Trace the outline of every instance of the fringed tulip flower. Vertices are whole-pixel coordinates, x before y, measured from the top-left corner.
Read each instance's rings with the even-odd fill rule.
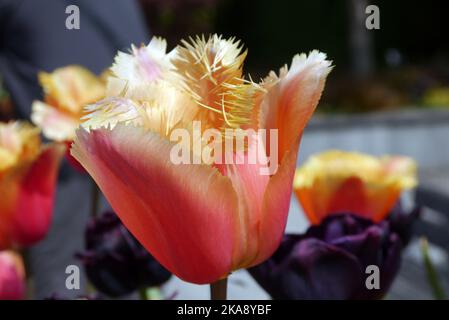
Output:
[[[389,156],[378,158],[364,154],[338,151],[328,151],[311,157],[296,173],[294,183],[294,191],[308,218],[312,224],[318,224],[330,214],[345,212],[349,212],[374,221],[378,222],[384,219],[397,203],[402,191],[415,187],[417,183],[415,162],[411,158],[400,156]]]
[[[0,123],[0,193],[2,197],[0,204],[0,249],[19,246],[26,246],[31,245],[40,240],[46,235],[50,225],[52,214],[55,185],[60,160],[64,152],[64,148],[60,145],[42,145],[39,136],[40,130],[28,124],[16,122]]]
[[[0,300],[20,300],[25,298],[25,271],[22,258],[16,253],[12,251],[0,251]]]
[[[64,143],[69,147],[75,136],[75,131],[78,127],[81,121],[83,114],[83,108],[86,104],[93,103],[103,98],[105,93],[105,84],[103,79],[95,75],[88,70],[80,66],[74,65],[70,65],[65,67],[59,68],[50,73],[41,72],[37,75],[44,92],[44,101],[33,101],[32,107],[31,120],[40,128],[47,139]],[[75,169],[83,170],[77,161],[71,157],[68,151],[67,156],[68,161]]]
[[[295,56],[289,69],[285,66],[277,76],[274,72],[260,84],[244,79],[242,69],[246,53],[242,53],[239,42],[214,35],[208,38],[198,38],[185,41],[167,55],[165,41],[155,37],[147,47],[134,48],[130,54],[120,54],[113,66],[106,99],[87,107],[88,114],[72,145],[72,154],[93,177],[126,227],[161,264],[174,274],[187,281],[200,284],[213,282],[226,277],[234,270],[255,265],[267,259],[277,248],[283,235],[287,217],[298,148],[302,132],[317,105],[331,64],[323,53],[314,52]],[[244,146],[233,151],[226,148],[220,156],[206,132],[214,132],[213,143],[236,145],[235,136],[229,135],[229,129],[276,129],[269,135],[279,143],[265,146],[258,134],[250,133]],[[187,157],[173,159],[173,150],[187,150]],[[268,164],[276,169],[264,175],[260,169]],[[247,161],[257,147],[258,159],[254,162]],[[190,138],[184,141],[184,132]],[[179,134],[182,138],[171,139]]]

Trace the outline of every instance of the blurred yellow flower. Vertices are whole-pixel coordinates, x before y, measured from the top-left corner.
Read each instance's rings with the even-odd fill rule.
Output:
[[[436,87],[430,89],[425,92],[423,99],[423,104],[427,106],[436,107],[448,107],[449,105],[449,87]]]
[[[41,72],[38,74],[39,81],[43,88],[45,96],[44,102],[38,101],[33,101],[31,118],[34,123],[42,129],[43,133],[48,139],[58,141],[71,141],[75,136],[75,130],[79,125],[80,119],[83,115],[83,108],[86,104],[93,103],[104,97],[105,91],[104,79],[98,77],[83,67],[75,65],[71,65],[57,69],[51,73]]]
[[[0,177],[11,168],[18,165],[21,161],[23,163],[32,161],[36,158],[40,151],[40,140],[39,136],[40,130],[26,123],[12,122],[8,123],[0,123]]]
[[[378,158],[368,155],[359,153],[331,150],[311,157],[303,166],[296,171],[294,183],[294,191],[311,223],[318,224],[327,216],[334,213],[350,212],[378,222],[386,216],[398,200],[402,190],[411,189],[417,185],[416,163],[410,158],[402,156],[386,156]]]

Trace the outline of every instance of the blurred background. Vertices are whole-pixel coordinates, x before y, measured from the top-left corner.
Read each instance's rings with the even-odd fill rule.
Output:
[[[337,66],[329,79],[319,111],[329,113],[363,113],[372,111],[397,110],[412,106],[420,107],[443,106],[449,104],[449,93],[448,89],[449,73],[448,57],[449,45],[443,38],[449,28],[445,20],[445,15],[449,6],[445,1],[434,0],[422,2],[415,6],[402,1],[339,0],[293,1],[286,0],[272,1],[268,0],[252,1],[222,0],[141,0],[149,28],[153,33],[167,38],[169,43],[176,43],[181,39],[193,34],[206,34],[215,32],[240,39],[249,49],[246,65],[247,71],[256,79],[264,77],[273,66],[281,67],[296,53],[318,49],[327,53]],[[380,30],[367,30],[365,26],[365,8],[369,5],[377,5],[380,10]]]
[[[243,1],[239,0],[138,0],[136,4],[136,12],[143,25],[137,28],[142,35],[121,39],[113,49],[125,50],[132,43],[145,42],[153,35],[166,37],[170,50],[178,41],[191,35],[216,33],[239,38],[249,50],[244,70],[256,81],[265,76],[273,67],[277,69],[290,62],[294,54],[317,49],[326,53],[336,66],[330,75],[316,115],[306,130],[302,141],[299,164],[314,153],[329,149],[339,149],[365,152],[376,155],[396,153],[412,156],[418,161],[420,170],[420,186],[416,193],[416,200],[426,208],[415,231],[416,238],[424,233],[431,241],[430,253],[446,285],[449,278],[449,71],[449,43],[446,37],[449,31],[449,24],[446,19],[449,9],[448,1],[428,0],[413,4],[407,1],[329,0],[300,1],[278,0]],[[413,241],[405,253],[403,266],[390,294],[391,298],[414,299],[432,297],[427,281],[417,243]],[[265,294],[242,270],[231,279],[230,298],[267,298]],[[163,290],[168,295],[176,293],[178,298],[208,298],[207,287],[189,285],[173,278]],[[36,270],[49,269],[49,278],[59,272],[58,280],[42,281],[41,297],[61,286],[64,275],[61,271],[51,271],[67,263],[71,259],[66,256],[59,261],[40,267],[35,263]],[[16,117],[15,97],[5,80],[0,92],[0,119],[5,120]],[[299,204],[293,198],[288,231],[303,231],[307,224],[301,217]],[[366,15],[365,8],[369,5],[376,5],[380,10],[380,30],[368,30],[365,26]],[[63,211],[64,204],[78,201],[72,197],[78,186],[67,182],[68,198],[60,195],[58,210]],[[54,247],[58,232],[54,230],[49,238],[35,250],[48,253]],[[123,15],[113,23],[127,28],[131,20]],[[101,10],[112,12],[115,1],[105,3]],[[96,73],[111,63],[112,59],[104,65],[93,67]],[[61,215],[56,220],[60,225],[69,223]],[[83,225],[82,221],[72,223],[74,229]],[[82,244],[82,240],[74,240],[74,249]],[[92,50],[94,43],[86,44],[86,48]],[[46,6],[52,6],[52,1],[45,1]],[[4,28],[0,34],[5,37]],[[20,115],[26,118],[26,111]]]

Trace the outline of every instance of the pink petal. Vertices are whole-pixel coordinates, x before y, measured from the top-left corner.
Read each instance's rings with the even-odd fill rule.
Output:
[[[273,79],[273,81],[277,81],[269,90],[261,104],[259,118],[259,127],[267,129],[278,129],[279,145],[279,154],[278,159],[283,159],[285,153],[295,147],[295,145],[312,115],[317,105],[324,87],[326,77],[331,69],[331,63],[327,60],[325,55],[316,51],[312,51],[307,58],[304,54],[295,56],[289,71],[285,74],[281,74],[280,80]]]
[[[263,202],[263,206],[259,229],[259,244],[260,242],[258,256],[251,265],[256,265],[264,261],[270,257],[278,247],[284,233],[286,225],[290,203],[292,192],[292,184],[295,171],[298,146],[292,150],[286,153],[276,173],[270,179],[264,194]],[[296,146],[300,145],[297,141]]]
[[[21,246],[29,246],[43,239],[47,233],[51,224],[58,170],[60,162],[65,150],[65,146],[60,144],[54,144],[46,149],[32,165],[20,183],[13,219],[11,232],[12,242]]]
[[[119,124],[112,130],[102,128],[88,132],[79,130],[72,148],[72,154],[86,169],[95,180],[125,225],[157,260],[169,270],[186,281],[197,283],[209,283],[226,276],[231,271],[233,250],[240,236],[236,229],[238,216],[237,211],[237,196],[228,178],[222,176],[217,170],[206,165],[174,165],[170,160],[171,144],[157,135],[139,128]]]
[[[238,196],[239,206],[239,213],[238,226],[241,236],[238,248],[234,250],[233,269],[245,268],[252,263],[259,253],[260,241],[267,241],[259,238],[259,233],[262,216],[262,205],[265,192],[270,176],[261,174],[261,170],[265,167],[264,164],[267,160],[265,151],[262,142],[257,135],[248,137],[250,142],[247,150],[234,153],[231,164],[223,165],[217,165],[220,171],[232,181],[232,185]],[[258,147],[263,148],[258,159],[248,160],[253,151],[255,155]]]
[[[19,300],[25,298],[25,294],[26,288],[25,289],[24,268],[22,258],[16,253],[12,251],[0,251],[0,300]]]
[[[79,124],[80,119],[76,116],[63,111],[40,101],[34,101],[32,107],[32,112],[31,116],[33,123],[42,129],[43,133],[46,138],[60,142],[74,139],[75,131]]]

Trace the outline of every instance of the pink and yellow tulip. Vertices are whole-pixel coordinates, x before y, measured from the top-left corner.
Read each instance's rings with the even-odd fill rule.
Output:
[[[25,272],[22,257],[13,251],[0,251],[0,300],[20,300],[25,298]]]
[[[325,55],[316,51],[295,56],[290,67],[283,67],[278,76],[273,72],[259,84],[243,79],[242,67],[247,52],[242,53],[239,42],[214,35],[208,38],[197,38],[186,41],[167,54],[165,40],[154,38],[147,47],[134,48],[130,54],[120,53],[114,64],[105,100],[87,107],[88,114],[72,145],[72,154],[85,168],[95,180],[124,224],[155,258],[170,271],[184,280],[195,283],[210,283],[225,277],[234,270],[253,266],[267,259],[279,245],[285,228],[298,149],[302,133],[318,102],[331,66]],[[229,128],[278,129],[277,171],[270,175],[260,175],[261,163],[225,164],[202,159],[199,164],[174,164],[170,156],[176,144],[169,138],[175,129],[182,129],[191,132],[193,121],[201,121],[202,131],[212,128],[221,131]],[[227,155],[234,159],[245,160],[259,140],[253,135],[244,149]],[[207,145],[207,141],[193,134],[193,144]],[[194,147],[186,145],[192,157],[198,156]],[[264,161],[271,153],[263,149]],[[271,155],[277,151],[272,148]]]
[[[318,224],[325,218],[331,214],[338,213],[352,213],[377,222],[381,221],[387,216],[398,200],[402,191],[415,187],[417,183],[416,170],[416,164],[412,159],[402,156],[387,156],[379,158],[364,154],[332,150],[313,156],[300,168],[296,172],[294,183],[294,191],[308,218],[312,224]]]
[[[12,122],[8,123],[0,123],[0,193],[2,197],[0,204],[0,250],[11,247],[19,247],[31,245],[40,240],[46,235],[50,225],[52,214],[55,185],[60,159],[64,151],[62,145],[55,145],[43,146],[40,141],[39,130],[26,123]]]

